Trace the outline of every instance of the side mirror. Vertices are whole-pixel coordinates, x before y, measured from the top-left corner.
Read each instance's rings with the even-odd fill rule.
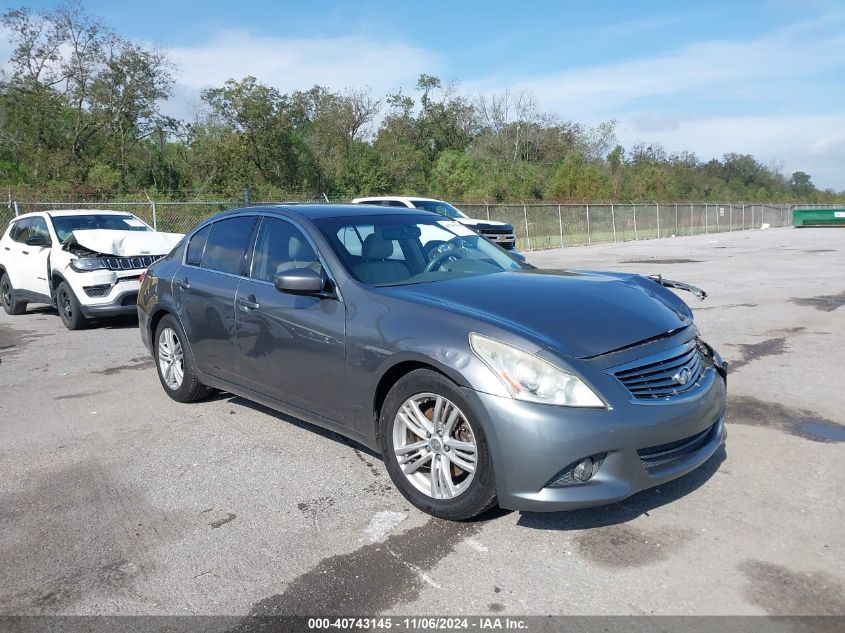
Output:
[[[521,262],[524,263],[526,262],[526,257],[525,255],[521,253],[516,251],[513,251],[509,253],[514,259],[516,259]]]
[[[284,271],[276,275],[274,280],[275,286],[280,292],[291,294],[313,296],[321,296],[325,294],[326,280],[322,274],[309,268],[298,268]]]
[[[34,235],[27,238],[25,242],[28,246],[34,246],[43,247],[48,245],[48,241],[46,237],[42,235]]]

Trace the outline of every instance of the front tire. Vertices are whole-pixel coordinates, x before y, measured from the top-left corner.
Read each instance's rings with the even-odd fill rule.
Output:
[[[200,382],[192,354],[186,342],[187,340],[183,330],[177,320],[170,314],[161,319],[155,334],[154,356],[160,381],[167,395],[178,402],[187,403],[200,400],[208,396],[211,390]]]
[[[4,273],[0,279],[0,290],[2,293],[2,301],[3,307],[7,314],[12,315],[20,315],[25,313],[27,306],[27,302],[16,299],[16,292],[7,273]]]
[[[490,450],[484,432],[469,402],[451,380],[432,370],[420,369],[407,374],[392,387],[380,411],[379,442],[389,475],[400,492],[416,507],[434,516],[449,520],[467,520],[485,512],[497,503],[495,481]]]
[[[82,313],[80,305],[78,300],[67,282],[63,280],[57,288],[56,299],[57,306],[61,320],[68,330],[77,330],[85,328],[89,322]]]

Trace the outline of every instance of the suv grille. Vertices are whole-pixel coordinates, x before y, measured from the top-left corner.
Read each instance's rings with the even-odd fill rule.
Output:
[[[696,386],[704,371],[701,354],[693,340],[683,345],[663,353],[644,358],[630,364],[615,368],[612,372],[623,384],[633,396],[639,399],[657,399],[682,394]]]
[[[513,229],[493,229],[483,228],[478,230],[480,234],[487,235],[510,235],[514,233]]]
[[[135,256],[133,257],[113,257],[103,258],[103,261],[110,270],[132,270],[146,268],[163,256]]]

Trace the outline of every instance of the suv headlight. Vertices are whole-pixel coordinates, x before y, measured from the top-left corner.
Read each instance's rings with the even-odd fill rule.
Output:
[[[76,272],[84,272],[103,269],[107,269],[105,262],[99,258],[78,258],[71,260],[70,265]]]
[[[576,407],[595,407],[606,408],[605,404],[597,395],[579,376],[561,369],[538,357],[493,339],[472,332],[469,337],[471,349],[501,380],[514,398],[531,402]]]

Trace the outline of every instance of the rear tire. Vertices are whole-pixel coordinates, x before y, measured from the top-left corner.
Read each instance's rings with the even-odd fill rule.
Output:
[[[10,315],[20,315],[26,313],[27,302],[16,299],[16,292],[7,273],[4,273],[0,279],[0,292],[2,292],[2,302],[5,312]]]
[[[186,403],[193,402],[206,398],[212,390],[200,382],[192,354],[183,330],[176,318],[171,315],[166,315],[159,323],[155,334],[154,345],[154,359],[160,381],[167,395],[179,402]]]
[[[68,330],[79,330],[85,328],[88,324],[88,320],[83,316],[79,302],[69,285],[65,280],[58,285],[56,296],[56,302],[61,320]]]
[[[404,376],[391,388],[380,411],[379,443],[388,472],[393,482],[408,501],[425,512],[439,518],[457,521],[472,519],[498,504],[492,458],[484,431],[472,406],[453,382],[441,374],[431,370],[419,369]]]

